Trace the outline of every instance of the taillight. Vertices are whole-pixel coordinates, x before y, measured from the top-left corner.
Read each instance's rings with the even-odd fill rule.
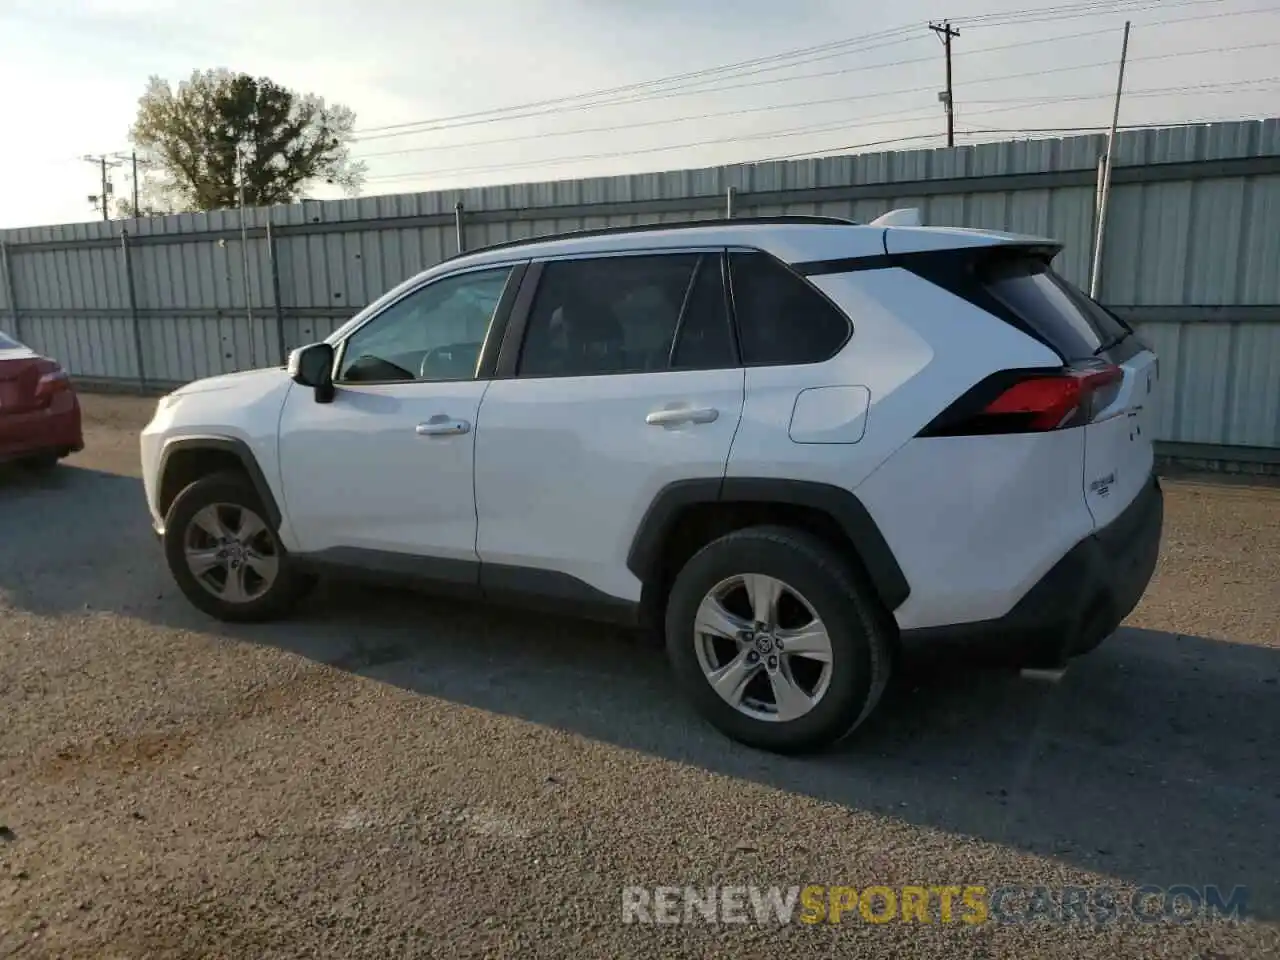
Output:
[[[1123,371],[1117,366],[1100,362],[1077,365],[1053,371],[1034,370],[1008,371],[987,379],[964,395],[926,427],[921,436],[946,436],[1044,432],[1084,425],[1112,404],[1123,382]]]
[[[44,359],[39,362],[39,375],[36,386],[35,395],[38,400],[46,401],[62,390],[69,388],[70,382],[68,374],[55,361]]]

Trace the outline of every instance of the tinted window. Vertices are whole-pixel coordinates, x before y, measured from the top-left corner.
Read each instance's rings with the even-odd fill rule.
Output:
[[[699,263],[680,324],[671,364],[674,369],[706,369],[736,366],[735,351],[728,314],[719,256],[704,255]]]
[[[474,378],[483,342],[507,283],[511,268],[504,267],[445,278],[430,284],[401,299],[355,332],[347,341],[343,352],[339,379],[347,382],[424,381],[466,380]]]
[[[629,373],[733,365],[733,354],[717,255],[678,254],[674,255],[607,257],[549,262],[544,267],[527,326],[518,372],[519,376],[538,377]]]
[[[731,255],[733,301],[744,363],[778,365],[820,362],[829,359],[844,345],[850,333],[850,322],[833,304],[774,258],[761,252]]]
[[[1094,355],[1104,346],[1114,342],[1129,332],[1125,325],[1082,292],[1057,275],[1041,261],[1024,259],[1004,262],[989,268],[986,277],[988,289],[1067,359],[1080,359]]]
[[[2,331],[0,331],[0,350],[22,348],[22,344],[8,336]]]

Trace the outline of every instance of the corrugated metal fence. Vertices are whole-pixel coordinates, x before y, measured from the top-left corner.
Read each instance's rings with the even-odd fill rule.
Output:
[[[1097,165],[1106,141],[1096,136],[842,157],[281,206],[211,213],[4,231],[0,316],[18,338],[59,359],[81,380],[157,389],[218,373],[282,362],[286,349],[324,337],[359,308],[396,283],[465,247],[562,231],[725,216],[728,204],[735,215],[823,214],[866,221],[894,207],[919,206],[929,224],[975,226],[1053,236],[1067,245],[1057,264],[1070,279],[1087,286],[1095,222]],[[1123,133],[1118,139],[1100,299],[1137,324],[1162,356],[1163,388],[1158,409],[1165,454],[1242,463],[1280,463],[1280,119]]]

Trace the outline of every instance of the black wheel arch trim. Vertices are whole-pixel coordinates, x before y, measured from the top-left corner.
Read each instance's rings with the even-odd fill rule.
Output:
[[[650,504],[634,536],[627,558],[627,567],[643,582],[650,582],[658,569],[665,541],[674,528],[682,511],[701,502],[775,503],[816,509],[830,516],[852,543],[879,597],[890,612],[899,607],[909,596],[910,586],[896,558],[875,521],[854,492],[832,485],[818,482],[770,478],[729,477],[721,479],[678,480],[663,488]]]
[[[256,491],[267,515],[266,519],[274,530],[278,530],[282,522],[282,513],[272,490],[252,450],[244,440],[230,437],[202,437],[178,438],[166,444],[162,453],[158,474],[160,490],[162,489],[169,463],[174,454],[192,451],[213,450],[232,454],[239,460]]]

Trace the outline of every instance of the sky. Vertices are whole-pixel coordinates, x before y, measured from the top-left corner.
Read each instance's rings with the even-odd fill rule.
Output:
[[[943,47],[927,25],[948,16],[961,32],[953,42],[957,142],[1044,135],[1042,128],[1106,126],[1110,121],[1124,21],[1133,21],[1120,123],[1137,124],[1280,116],[1280,0],[837,0],[98,0],[0,0],[0,108],[7,149],[0,150],[0,228],[95,219],[88,195],[98,193],[98,170],[82,157],[129,150],[128,131],[149,76],[180,82],[194,70],[222,67],[262,76],[355,110],[357,137],[351,151],[369,167],[361,196],[709,166],[806,154],[937,147],[945,143]],[[763,58],[763,63],[607,96],[543,103]],[[111,170],[117,196],[130,191],[128,165]],[[322,185],[308,194],[322,199],[340,194]],[[778,54],[829,45],[789,59]]]

